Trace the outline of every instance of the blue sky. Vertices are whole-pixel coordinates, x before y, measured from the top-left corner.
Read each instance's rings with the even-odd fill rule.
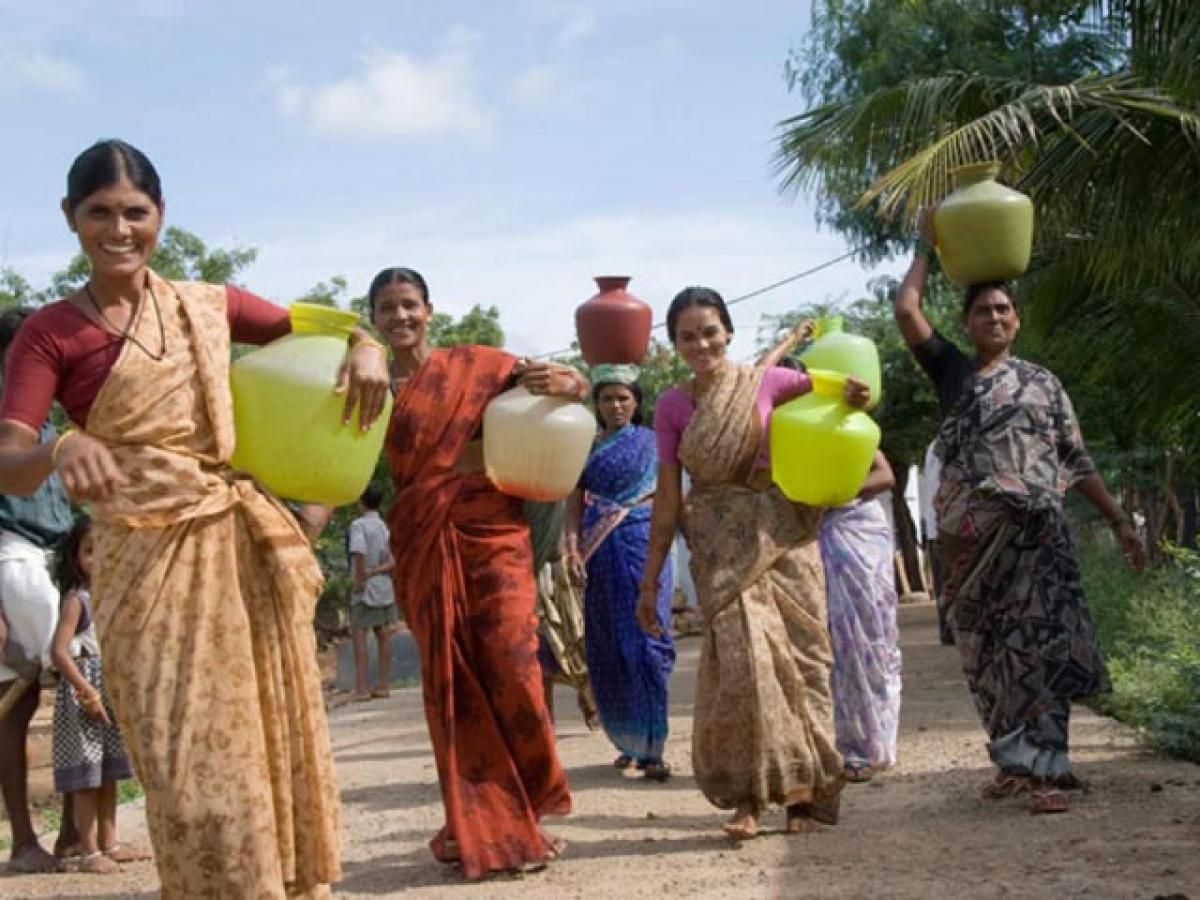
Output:
[[[770,0],[520,0],[458,3],[127,0],[119,5],[85,0],[0,0],[0,108],[8,135],[0,145],[0,260],[39,285],[76,250],[57,208],[71,158],[97,137],[121,136],[147,151],[164,178],[168,222],[195,232],[213,246],[255,246],[259,259],[241,278],[251,289],[283,302],[332,275],[345,275],[356,295],[384,265],[411,265],[427,275],[436,307],[458,315],[477,302],[499,305],[511,348],[521,353],[559,349],[572,340],[574,307],[593,293],[594,274],[632,274],[631,290],[662,313],[674,292],[687,284],[708,284],[732,298],[845,252],[841,237],[815,228],[810,200],[781,198],[770,168],[775,123],[800,107],[782,80],[782,62],[809,22],[808,3]],[[739,356],[750,353],[760,314],[861,293],[871,273],[848,261],[803,282],[735,307]]]

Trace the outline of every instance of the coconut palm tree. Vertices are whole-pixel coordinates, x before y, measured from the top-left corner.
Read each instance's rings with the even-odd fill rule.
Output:
[[[822,104],[782,123],[777,161],[784,189],[821,188],[845,180],[855,168],[880,173],[858,202],[889,222],[911,223],[921,207],[934,205],[952,188],[954,167],[991,158],[1002,161],[1007,179],[1034,198],[1037,220],[1034,262],[1017,287],[1038,358],[1096,396],[1091,408],[1110,411],[1111,438],[1118,444],[1159,446],[1168,471],[1196,480],[1200,470],[1200,196],[1200,4],[1192,0],[1113,0],[1088,3],[1086,27],[1103,29],[1120,48],[1119,65],[1056,85],[967,71],[908,78],[871,92]]]

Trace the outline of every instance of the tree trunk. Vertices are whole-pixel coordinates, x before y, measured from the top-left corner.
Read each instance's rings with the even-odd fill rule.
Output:
[[[1182,510],[1182,518],[1179,536],[1179,545],[1186,548],[1196,549],[1198,532],[1200,528],[1200,489],[1194,486],[1182,486],[1178,493],[1179,504]]]

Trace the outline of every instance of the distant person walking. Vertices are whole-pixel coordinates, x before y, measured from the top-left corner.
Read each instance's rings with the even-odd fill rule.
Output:
[[[379,513],[384,494],[383,485],[372,482],[359,499],[360,516],[351,522],[347,535],[347,544],[350,561],[352,586],[350,612],[356,676],[356,687],[351,699],[359,701],[390,697],[391,631],[399,620],[393,584],[394,561],[389,546],[389,529]],[[369,687],[367,638],[370,632],[374,632],[377,648],[377,679],[375,688]]]
[[[901,697],[901,659],[896,614],[897,603],[891,530],[879,496],[894,485],[894,475],[882,452],[878,451],[858,497],[846,505],[826,510],[819,529],[819,543],[824,566],[830,632],[833,646],[832,688],[838,750],[844,758],[846,778],[852,782],[868,782],[876,773],[895,765]]]
[[[577,580],[585,585],[585,641],[589,671],[601,724],[619,753],[614,765],[620,770],[634,766],[652,781],[667,781],[671,771],[663,756],[668,732],[668,687],[675,660],[671,621],[674,582],[670,557],[665,561],[657,580],[656,618],[662,633],[656,636],[645,633],[638,624],[636,610],[649,547],[651,509],[658,476],[655,432],[642,426],[642,395],[635,367],[604,365],[593,368],[593,398],[601,430],[568,508],[567,529],[568,555]]]

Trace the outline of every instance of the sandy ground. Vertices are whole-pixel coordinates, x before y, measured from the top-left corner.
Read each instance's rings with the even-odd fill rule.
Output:
[[[905,682],[899,767],[867,785],[848,787],[841,824],[816,834],[789,838],[780,833],[782,814],[768,816],[766,836],[736,847],[717,830],[723,815],[706,804],[691,778],[689,745],[691,704],[699,640],[683,640],[674,682],[669,757],[678,776],[663,786],[618,773],[609,766],[615,754],[602,735],[586,732],[567,691],[558,693],[560,748],[577,804],[573,815],[550,826],[571,842],[565,858],[538,874],[469,884],[431,859],[424,843],[441,823],[440,804],[417,688],[397,691],[390,700],[340,706],[330,716],[345,808],[344,876],[337,893],[345,897],[522,898],[928,898],[1200,898],[1200,767],[1151,755],[1119,724],[1078,709],[1073,730],[1073,754],[1089,786],[1068,815],[1033,817],[1023,799],[995,803],[978,799],[978,789],[989,777],[981,733],[959,673],[957,652],[937,645],[931,606],[902,610]],[[0,877],[0,897],[153,897],[156,883],[152,864],[138,864],[117,876]],[[140,802],[120,809],[123,839],[146,842]]]

